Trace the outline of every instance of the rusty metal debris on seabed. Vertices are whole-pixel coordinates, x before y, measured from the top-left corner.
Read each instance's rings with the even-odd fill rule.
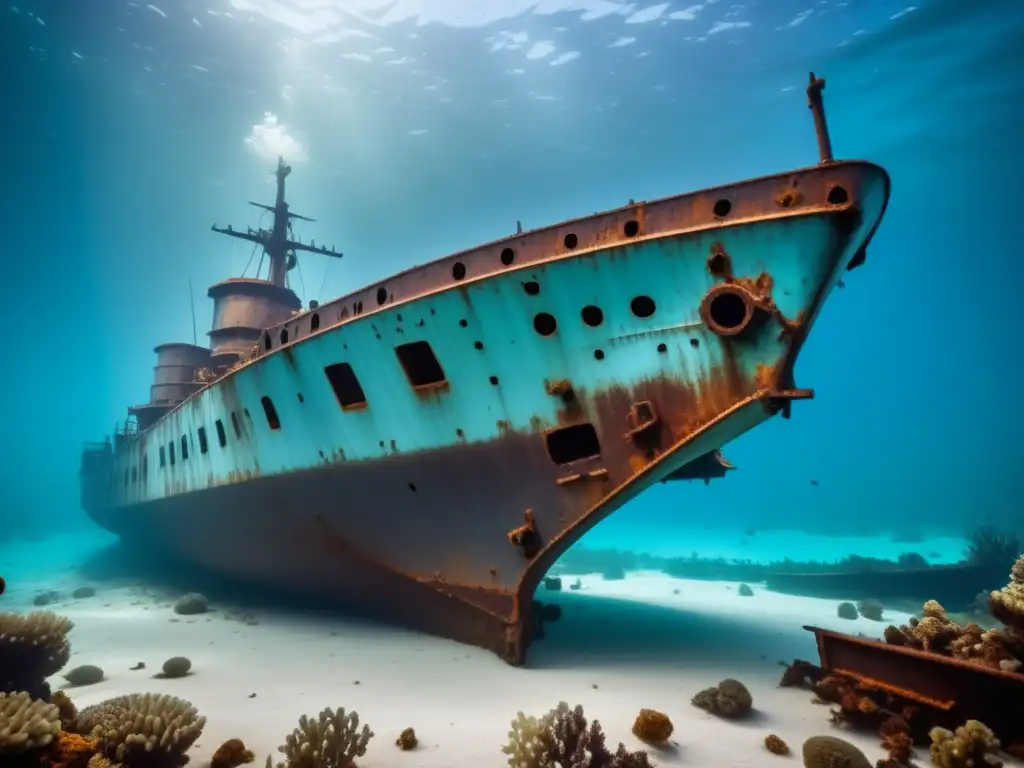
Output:
[[[833,160],[821,94],[825,82],[812,74],[807,92],[819,146],[818,165],[648,202],[516,234],[405,271],[332,301],[305,307],[286,282],[300,251],[340,258],[339,251],[296,239],[284,187],[291,168],[279,161],[276,198],[271,229],[213,230],[254,244],[270,263],[266,279],[237,276],[209,288],[214,310],[208,345],[161,344],[149,402],[129,409],[130,418],[104,443],[85,446],[81,473],[82,508],[130,546],[162,547],[200,566],[241,580],[330,599],[394,622],[492,649],[513,665],[521,663],[542,619],[532,603],[535,589],[550,565],[591,527],[657,481],[722,478],[732,468],[718,451],[731,440],[814,393],[794,383],[794,362],[827,297],[845,272],[861,265],[890,198],[890,177],[872,162]]]

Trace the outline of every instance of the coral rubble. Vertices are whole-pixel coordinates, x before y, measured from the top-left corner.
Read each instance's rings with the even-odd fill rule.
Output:
[[[409,727],[402,731],[396,740],[396,744],[402,751],[409,751],[415,749],[418,745],[418,740],[413,728]]]

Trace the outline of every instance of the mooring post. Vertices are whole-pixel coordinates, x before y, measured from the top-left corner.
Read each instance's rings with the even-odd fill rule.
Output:
[[[819,151],[819,163],[824,164],[833,162],[833,155],[824,107],[822,92],[825,87],[825,79],[816,77],[812,71],[807,91],[808,104],[814,118],[816,135]]]

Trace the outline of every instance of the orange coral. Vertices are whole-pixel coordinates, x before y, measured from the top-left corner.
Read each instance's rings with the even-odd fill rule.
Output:
[[[418,744],[418,740],[412,727],[408,728],[404,729],[396,740],[396,744],[402,751],[408,751],[416,748]]]
[[[790,754],[790,749],[786,743],[781,738],[774,734],[770,734],[765,739],[765,746],[768,751],[774,754],[783,756]]]
[[[641,709],[635,720],[632,731],[635,736],[643,741],[650,743],[658,743],[666,741],[671,735],[674,729],[672,722],[665,714],[651,709]]]
[[[881,746],[888,751],[888,759],[898,764],[908,764],[913,754],[913,739],[906,733],[899,732],[886,736],[882,739]]]
[[[60,731],[52,744],[48,756],[48,760],[53,768],[85,768],[92,756],[98,752],[99,747],[98,740],[89,738],[73,733]]]
[[[241,739],[233,738],[224,742],[215,752],[211,761],[211,768],[236,768],[243,764],[253,762],[255,758],[253,752],[247,749]]]

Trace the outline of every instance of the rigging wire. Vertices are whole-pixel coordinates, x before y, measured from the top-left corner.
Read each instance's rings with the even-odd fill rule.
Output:
[[[324,294],[327,278],[333,259],[327,258],[323,279],[318,295],[318,299],[323,300]]]

